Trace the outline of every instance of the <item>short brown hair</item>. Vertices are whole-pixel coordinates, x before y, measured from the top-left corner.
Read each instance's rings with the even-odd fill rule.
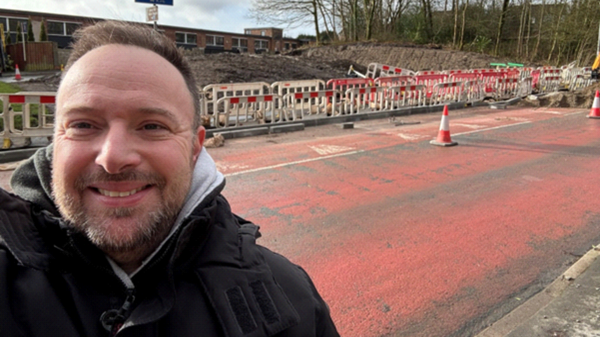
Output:
[[[161,33],[154,30],[147,25],[118,21],[109,20],[105,21],[101,21],[93,25],[85,27],[76,31],[73,35],[75,41],[72,45],[73,49],[67,62],[63,78],[73,64],[89,51],[105,45],[113,44],[128,45],[143,48],[154,52],[161,56],[174,66],[181,73],[192,96],[194,107],[194,130],[197,130],[200,125],[200,95],[197,87],[196,80],[187,61],[179,50],[174,42]]]

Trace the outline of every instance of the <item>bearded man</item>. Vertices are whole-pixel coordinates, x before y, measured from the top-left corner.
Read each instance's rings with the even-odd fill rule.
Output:
[[[54,141],[15,171],[10,184],[17,196],[0,189],[0,336],[338,336],[328,309],[306,273],[283,257],[257,245],[258,227],[234,215],[221,193],[226,181],[203,146],[205,131],[200,122],[199,94],[189,66],[172,41],[146,26],[112,21],[105,21],[79,31],[57,94]]]

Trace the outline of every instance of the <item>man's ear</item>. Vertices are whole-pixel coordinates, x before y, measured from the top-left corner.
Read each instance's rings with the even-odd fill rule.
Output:
[[[195,162],[198,158],[202,149],[205,138],[205,136],[206,132],[204,127],[200,126],[197,130],[196,136],[194,137],[193,152],[193,158]]]

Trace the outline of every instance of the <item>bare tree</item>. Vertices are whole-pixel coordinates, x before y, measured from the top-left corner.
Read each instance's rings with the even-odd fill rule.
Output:
[[[499,45],[501,40],[502,34],[502,30],[503,30],[506,17],[506,13],[507,13],[510,2],[510,0],[504,0],[501,13],[498,24],[498,28],[497,32],[496,43],[494,51],[494,55],[498,56]]]
[[[253,0],[250,10],[250,16],[258,22],[266,22],[286,25],[287,28],[296,28],[309,23],[313,23],[315,31],[317,45],[320,43],[319,36],[320,38],[319,24],[318,5],[317,0]]]

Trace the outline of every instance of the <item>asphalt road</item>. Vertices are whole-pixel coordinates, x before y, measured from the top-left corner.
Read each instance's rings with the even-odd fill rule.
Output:
[[[585,118],[588,111],[573,109],[534,109],[512,108],[501,110],[479,108],[450,111],[450,131],[458,146],[445,148],[431,146],[428,141],[437,135],[441,114],[415,115],[391,121],[383,120],[355,123],[355,129],[345,130],[329,125],[291,134],[228,140],[224,147],[209,150],[228,180],[224,193],[235,212],[261,226],[262,237],[260,243],[286,256],[306,269],[331,308],[333,318],[342,336],[472,336],[543,288],[600,240],[600,200],[597,190],[600,180],[600,121]],[[401,121],[421,124],[394,126]]]

